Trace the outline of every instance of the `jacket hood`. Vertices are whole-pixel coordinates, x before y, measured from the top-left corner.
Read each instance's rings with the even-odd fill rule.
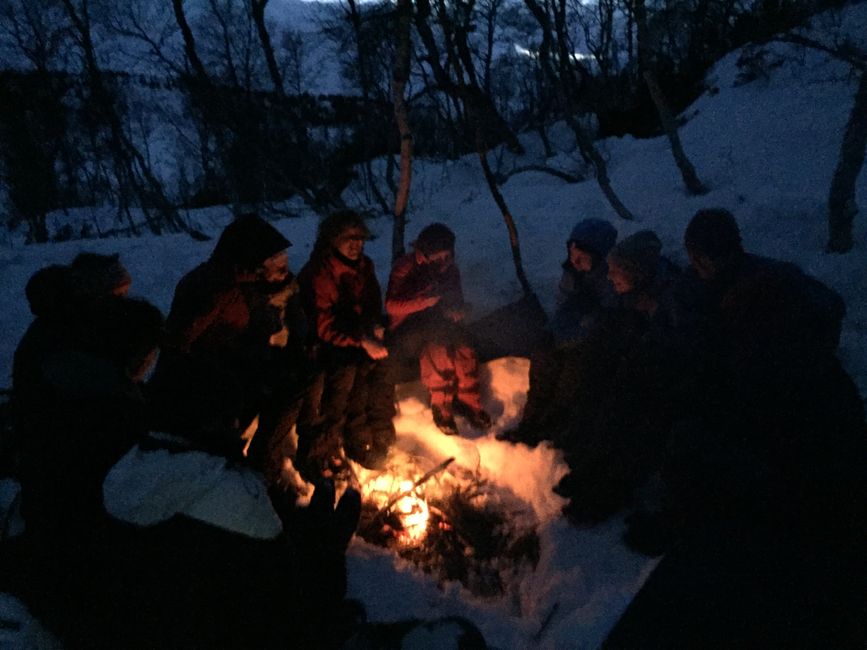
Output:
[[[575,243],[577,247],[591,253],[598,259],[604,259],[615,244],[617,237],[617,230],[609,222],[599,219],[584,219],[576,224],[572,230],[567,241]]]
[[[224,229],[211,255],[210,260],[221,267],[228,269],[235,266],[245,270],[254,270],[270,257],[290,246],[291,242],[265,220],[254,214],[246,214],[240,216]]]
[[[167,521],[176,515],[182,515],[225,530],[258,539],[273,539],[282,532],[282,524],[268,496],[266,487],[261,477],[251,469],[231,464],[225,458],[200,451],[175,451],[161,448],[150,450],[136,445],[109,472],[103,484],[104,505],[108,513],[117,519],[142,527],[153,526]],[[151,434],[174,440],[178,438],[165,434]]]

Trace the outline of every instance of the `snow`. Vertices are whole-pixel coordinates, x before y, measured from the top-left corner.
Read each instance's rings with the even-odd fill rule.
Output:
[[[699,207],[718,206],[732,210],[740,222],[747,250],[796,263],[841,293],[848,307],[839,353],[863,395],[867,393],[867,225],[862,214],[855,221],[855,249],[847,255],[825,254],[827,193],[856,83],[846,66],[823,55],[778,44],[767,47],[783,64],[768,70],[768,77],[741,85],[736,51],[721,60],[707,76],[708,91],[688,109],[680,137],[709,193],[700,197],[687,196],[665,139],[612,138],[598,143],[608,162],[612,185],[637,218],[632,224],[617,219],[593,180],[571,185],[544,173],[527,172],[510,178],[501,188],[517,222],[527,275],[548,310],[552,307],[567,233],[579,218],[598,217],[611,220],[623,236],[648,227],[656,231],[673,261],[687,263],[681,239],[688,220]],[[390,552],[355,539],[349,550],[349,596],[363,601],[372,621],[459,615],[474,621],[494,647],[597,647],[656,563],[629,551],[620,540],[625,525],[620,518],[586,530],[572,527],[558,514],[562,502],[550,489],[567,469],[559,454],[545,445],[532,449],[464,431],[459,439],[442,436],[434,427],[423,397],[410,388],[402,397],[397,424],[401,446],[425,445],[433,455],[456,456],[460,465],[477,471],[530,507],[539,524],[542,556],[534,571],[517,576],[502,599],[481,599],[453,582],[442,586]],[[407,241],[430,221],[442,221],[457,231],[457,254],[466,293],[476,317],[518,298],[521,292],[513,271],[505,226],[486,187],[475,155],[454,161],[415,161]],[[48,263],[68,263],[79,251],[117,252],[134,277],[132,291],[168,311],[176,281],[209,254],[214,242],[196,242],[182,235],[96,240],[25,247],[14,234],[0,243],[0,290],[5,308],[0,313],[0,375],[8,386],[13,351],[31,318],[22,288],[31,274]],[[487,365],[484,398],[500,432],[516,423],[526,397],[528,361],[508,357]],[[567,130],[560,125],[550,131],[558,154],[545,162],[534,136],[523,136],[531,153],[519,160],[501,151],[491,155],[492,163],[505,171],[519,164],[546,162],[574,172],[584,168]],[[275,224],[295,245],[289,250],[291,267],[298,270],[306,260],[315,235],[316,217],[301,210],[301,216]],[[370,224],[377,236],[367,247],[385,287],[390,249],[390,221],[381,217]],[[867,34],[867,3],[845,9],[841,23],[854,38]],[[216,235],[230,217],[226,209],[212,209],[189,214],[207,232]],[[282,7],[295,4],[287,0],[270,4],[271,19],[279,20]],[[859,201],[867,205],[867,173],[858,180]],[[350,189],[344,197],[351,203],[363,193]]]

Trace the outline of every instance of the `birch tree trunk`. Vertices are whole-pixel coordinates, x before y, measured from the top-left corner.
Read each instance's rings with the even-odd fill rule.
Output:
[[[405,88],[409,77],[411,48],[411,24],[412,0],[398,0],[398,29],[392,86],[394,113],[400,137],[400,178],[395,197],[392,243],[392,259],[395,260],[405,253],[405,241],[406,213],[411,185],[412,169],[413,141],[409,123],[405,95]]]
[[[494,175],[487,159],[487,154],[480,141],[477,146],[482,169],[491,194],[500,210],[508,231],[511,251],[517,277],[525,295],[529,297],[535,295],[524,271],[517,227],[503,196],[499,189]]]
[[[542,40],[539,51],[539,62],[552,84],[556,88],[565,111],[565,120],[574,134],[582,156],[593,165],[597,184],[613,209],[623,220],[634,220],[633,215],[621,201],[611,185],[607,170],[607,164],[575,116],[576,108],[574,98],[578,93],[577,83],[573,77],[565,31],[565,21],[558,21],[556,33],[557,38],[559,70],[554,69],[551,53],[555,33],[547,8],[542,6],[535,0],[525,0],[525,4],[539,24],[542,32]]]
[[[854,218],[858,211],[856,200],[856,182],[863,166],[867,144],[867,71],[863,69],[853,105],[844,134],[839,158],[832,181],[828,199],[829,215],[828,225],[829,237],[827,248],[829,252],[844,253],[850,251],[853,245],[852,233]]]
[[[148,228],[155,234],[160,234],[164,231],[193,233],[180,218],[174,206],[168,201],[159,182],[144,158],[127,136],[98,64],[92,39],[90,19],[87,0],[82,0],[77,7],[69,0],[63,0],[63,5],[72,25],[77,43],[82,50],[90,95],[104,122],[109,126],[109,137],[107,143],[112,159],[118,186],[119,209],[128,215],[131,233],[137,234],[137,228],[129,212],[129,193],[135,197],[145,217]]]
[[[251,0],[251,12],[265,57],[267,65],[274,89],[274,92],[280,97],[284,97],[284,88],[282,76],[277,63],[269,33],[265,24],[264,13],[268,0]]]
[[[645,0],[635,0],[634,11],[638,41],[638,55],[639,65],[660,119],[664,131],[670,143],[672,153],[688,192],[693,195],[701,195],[706,194],[708,190],[699,179],[694,167],[686,155],[681,142],[676,121],[669,108],[663,92],[652,70],[648,39],[647,18]]]

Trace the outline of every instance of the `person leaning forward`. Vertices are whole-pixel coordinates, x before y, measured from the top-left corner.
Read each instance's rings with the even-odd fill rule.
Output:
[[[422,382],[430,392],[434,422],[444,432],[451,435],[457,433],[454,415],[464,416],[472,427],[485,430],[491,427],[491,418],[481,406],[478,358],[463,322],[465,310],[460,274],[454,259],[455,234],[443,224],[435,223],[424,228],[413,245],[413,252],[397,260],[392,268],[386,299],[390,335],[399,356],[418,360]]]

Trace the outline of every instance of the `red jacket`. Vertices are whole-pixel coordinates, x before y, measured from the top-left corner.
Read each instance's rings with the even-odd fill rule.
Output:
[[[441,309],[460,309],[464,303],[460,274],[457,266],[453,264],[441,271],[430,265],[417,264],[414,252],[395,260],[390,277],[386,297],[386,309],[389,319],[389,330],[396,330],[410,315],[432,308],[426,300],[432,296],[441,296],[440,301],[433,307]]]
[[[205,262],[186,274],[177,285],[166,325],[171,344],[183,350],[217,350],[233,344],[246,331],[250,321],[249,307],[240,287],[223,273],[211,262]]]
[[[302,296],[311,327],[320,341],[339,347],[360,347],[362,338],[371,334],[374,327],[382,322],[382,303],[380,286],[375,276],[373,262],[366,256],[362,256],[357,265],[351,265],[332,254],[328,254],[322,261],[308,263],[299,274]]]

